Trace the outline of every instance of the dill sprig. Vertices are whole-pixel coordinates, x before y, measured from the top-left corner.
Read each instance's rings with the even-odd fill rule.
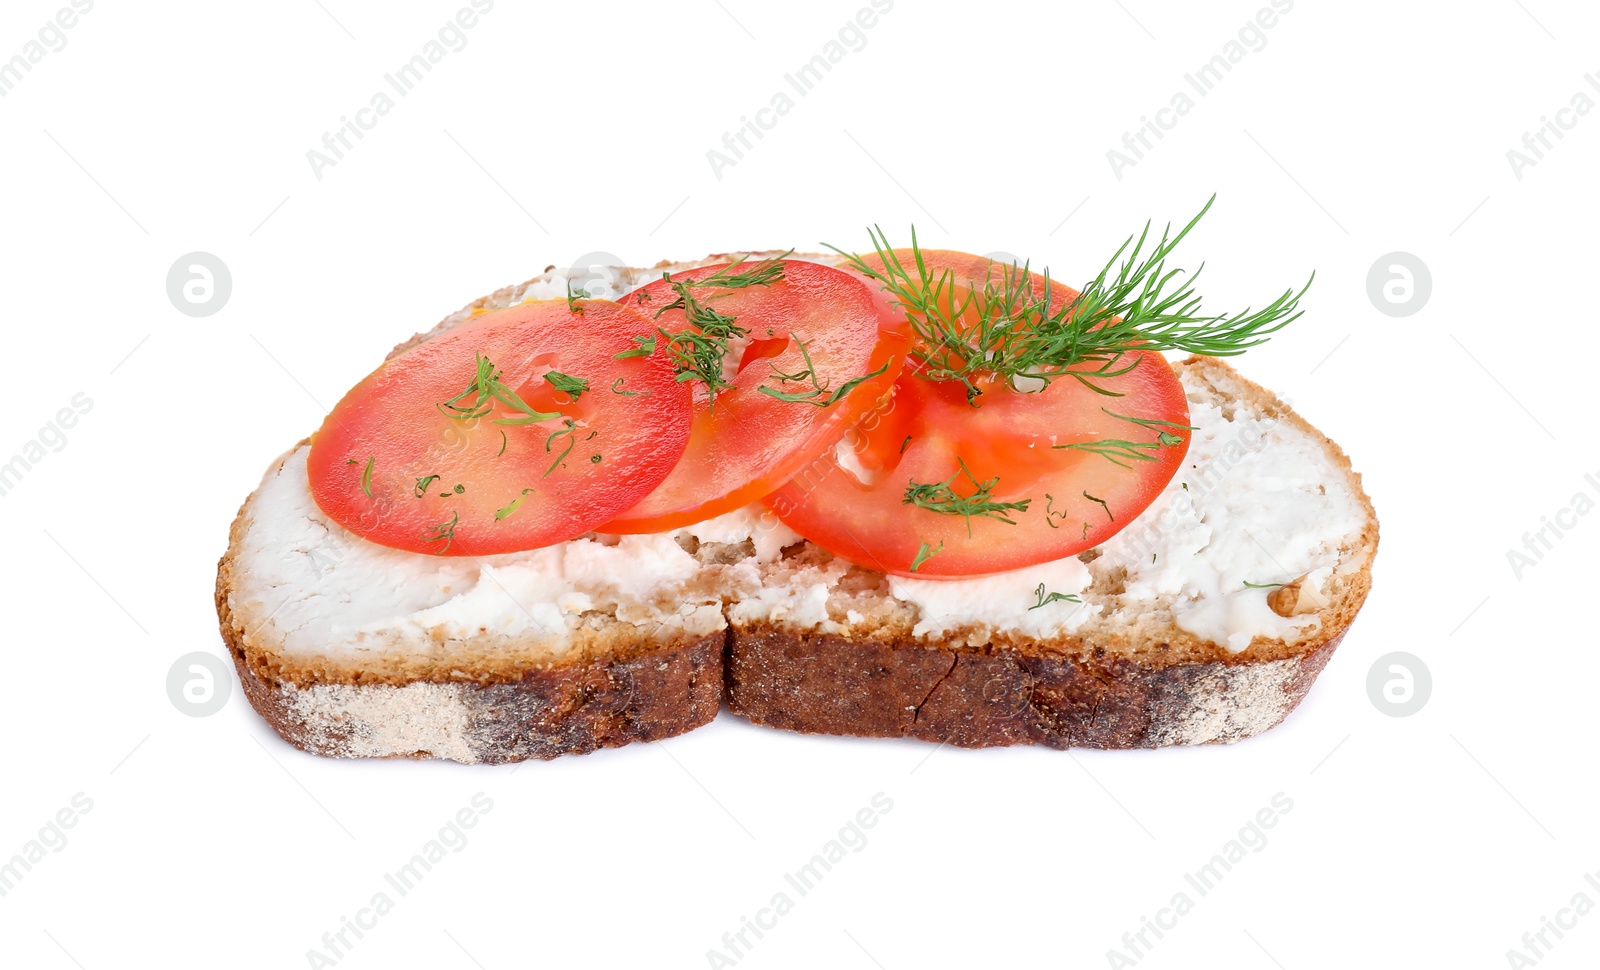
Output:
[[[448,401],[436,405],[441,414],[460,420],[477,419],[493,413],[496,401],[519,413],[522,417],[495,419],[493,423],[505,425],[527,425],[562,417],[559,412],[546,413],[535,411],[501,380],[501,373],[488,358],[478,352],[474,378],[463,391]],[[461,401],[472,398],[470,403],[462,406]]]
[[[810,382],[813,388],[809,391],[783,392],[764,385],[758,388],[759,392],[784,402],[804,403],[823,408],[829,407],[864,382],[885,373],[889,366],[888,361],[877,370],[845,382],[830,392],[827,386],[819,381],[806,342],[791,334],[801,353],[806,368],[793,373],[783,373],[773,367],[771,376],[777,378],[781,384]]]
[[[902,500],[903,504],[912,505],[941,514],[961,516],[966,520],[968,536],[972,536],[972,519],[976,517],[989,518],[1013,525],[1018,524],[1010,516],[1013,511],[1022,512],[1027,510],[1032,500],[1027,499],[1011,502],[998,502],[993,499],[993,490],[1000,479],[996,476],[981,482],[972,474],[962,459],[958,458],[959,471],[943,482],[919,484],[914,481],[909,483]],[[971,494],[961,495],[953,489],[954,482],[963,475],[974,485]]]
[[[656,318],[673,309],[681,309],[689,327],[677,333],[659,331],[668,341],[667,348],[679,382],[698,380],[705,384],[710,397],[710,406],[714,409],[716,392],[733,386],[724,377],[724,361],[733,338],[746,336],[750,331],[737,325],[735,317],[720,313],[695,296],[693,289],[697,281],[690,279],[671,281],[669,273],[663,275],[679,298],[659,309]]]
[[[1100,455],[1120,467],[1132,468],[1131,461],[1156,461],[1159,457],[1158,450],[1163,444],[1159,442],[1135,442],[1122,439],[1100,439],[1093,441],[1056,445],[1051,447],[1063,450],[1076,450]]]
[[[1047,592],[1045,583],[1040,583],[1034,591],[1036,598],[1036,603],[1028,608],[1030,611],[1041,608],[1051,603],[1061,601],[1076,603],[1082,603],[1082,599],[1076,595],[1057,592]]]
[[[777,256],[764,259],[749,265],[749,269],[739,270],[748,263],[749,256],[745,255],[714,273],[692,284],[698,286],[712,286],[730,289],[737,289],[752,286],[766,286],[781,279],[783,275],[782,261],[794,253],[792,249]]]
[[[371,484],[375,463],[375,456],[369,455],[360,479],[360,484],[363,491],[369,499],[372,498]]]
[[[544,380],[553,387],[556,391],[568,394],[573,401],[577,401],[581,394],[590,390],[590,382],[586,379],[572,376],[551,370],[544,375]]]
[[[1297,293],[1290,289],[1261,309],[1222,315],[1204,315],[1194,286],[1201,273],[1166,268],[1169,255],[1212,206],[1215,196],[1175,235],[1169,224],[1149,252],[1150,224],[1116,250],[1100,273],[1059,309],[1052,309],[1053,283],[1046,270],[1041,292],[1036,295],[1029,266],[1002,266],[997,281],[993,267],[981,286],[963,286],[949,270],[935,274],[927,265],[912,228],[912,258],[909,265],[896,256],[883,231],[875,226],[868,232],[883,269],[875,268],[859,255],[835,248],[854,269],[877,281],[905,311],[922,346],[917,351],[927,365],[917,373],[922,379],[961,381],[973,406],[982,392],[978,379],[993,375],[1015,390],[1031,389],[1067,376],[1098,392],[1116,396],[1101,383],[1132,370],[1140,358],[1126,356],[1139,351],[1179,351],[1212,356],[1238,355],[1301,316],[1298,305],[1311,280]]]
[[[655,353],[657,344],[657,337],[653,334],[633,336],[631,340],[637,345],[633,348],[613,355],[613,359],[624,359],[650,356]]]
[[[748,331],[735,325],[733,317],[724,317],[711,311],[716,320],[714,324],[703,318],[699,329],[688,329],[676,334],[662,333],[668,340],[668,351],[679,382],[700,381],[707,387],[710,405],[713,410],[717,392],[734,386],[724,377],[725,359],[729,351],[729,343],[732,338],[745,336]]]
[[[1045,519],[1047,526],[1053,529],[1061,528],[1053,521],[1058,518],[1063,521],[1070,517],[1070,513],[1066,511],[1057,511],[1053,510],[1053,495],[1049,493],[1045,493],[1045,497],[1047,501]]]
[[[1084,442],[1054,445],[1055,449],[1077,450],[1100,455],[1113,463],[1125,468],[1132,468],[1131,461],[1158,461],[1160,448],[1178,445],[1184,443],[1184,438],[1165,429],[1195,430],[1193,426],[1179,424],[1161,419],[1132,417],[1115,413],[1103,407],[1102,412],[1112,417],[1132,423],[1146,429],[1158,429],[1156,441],[1149,442],[1136,442],[1131,440],[1110,438]]]
[[[554,441],[558,438],[565,437],[567,441],[566,447],[554,460],[542,477],[547,477],[557,469],[575,446],[576,440],[575,432],[576,424],[571,418],[567,418],[563,427],[551,433],[546,439],[545,448],[548,455],[552,450]]]
[[[735,317],[718,312],[711,304],[715,296],[700,299],[693,291],[698,288],[739,289],[754,286],[767,286],[783,278],[783,261],[793,250],[778,257],[762,260],[743,270],[747,256],[700,279],[687,277],[674,281],[670,273],[662,274],[677,298],[656,311],[656,318],[670,310],[681,309],[689,327],[676,333],[657,328],[665,340],[679,382],[698,380],[706,386],[713,410],[717,391],[732,387],[724,375],[724,364],[732,339],[747,336],[750,331],[737,325]],[[644,342],[635,337],[643,349]]]
[[[1116,521],[1106,501],[1092,495],[1083,489],[1082,494],[1085,499],[1100,505],[1107,515],[1110,522]],[[1087,532],[1087,523],[1085,523],[1085,532]]]
[[[571,281],[567,279],[566,284],[567,293],[566,300],[570,312],[580,314],[584,312],[578,301],[591,298],[586,289],[581,288],[574,290]]]
[[[453,541],[455,529],[459,522],[459,512],[457,511],[452,514],[452,519],[430,527],[422,533],[422,537],[425,542],[432,542],[443,541],[444,545],[435,553],[442,556],[449,548]]]
[[[1147,428],[1169,428],[1181,430],[1196,430],[1196,426],[1192,426],[1154,418],[1143,418],[1118,414],[1106,408],[1101,408],[1102,412],[1109,416]]]
[[[495,521],[500,521],[512,514],[518,509],[528,494],[536,491],[536,489],[530,487],[522,490],[520,494],[507,505],[497,510],[494,514]]]
[[[930,558],[942,551],[944,543],[940,541],[936,546],[931,546],[924,541],[919,543],[919,548],[910,566],[910,571],[915,572]]]

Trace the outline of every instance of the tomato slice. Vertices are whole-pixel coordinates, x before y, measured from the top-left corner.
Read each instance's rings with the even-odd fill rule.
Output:
[[[1117,365],[1120,375],[1094,379],[1101,392],[1072,377],[1057,378],[1041,390],[1020,393],[995,376],[978,377],[975,408],[960,381],[923,379],[924,361],[915,350],[885,406],[865,420],[830,454],[765,499],[786,525],[839,556],[887,574],[956,578],[1006,571],[1070,556],[1100,543],[1125,527],[1158,496],[1181,464],[1188,447],[1188,409],[1184,390],[1164,358],[1155,352],[1130,352]],[[949,269],[960,283],[979,286],[986,277],[998,281],[1001,268],[970,254],[923,251],[922,258],[935,275]],[[1072,300],[1077,292],[1051,281],[1051,304],[1058,309]],[[1032,278],[1035,293],[1043,293],[1043,277]],[[911,252],[896,251],[906,266]]]
[[[782,276],[765,285],[690,288],[695,298],[747,333],[731,340],[722,375],[729,385],[711,393],[703,381],[694,381],[693,426],[684,455],[662,484],[637,505],[601,527],[608,533],[656,533],[696,522],[759,500],[825,452],[888,392],[902,366],[909,340],[904,320],[863,276],[808,261],[782,260]],[[623,297],[625,303],[653,316],[660,334],[676,334],[690,328],[684,308],[664,309],[679,299],[672,282],[707,279],[725,268],[710,265],[653,282]],[[674,353],[666,336],[657,354]],[[742,272],[760,264],[746,262],[729,272]]]
[[[582,300],[570,308],[566,301],[536,301],[478,316],[385,362],[341,399],[313,438],[308,465],[313,499],[328,516],[362,537],[392,548],[443,555],[486,555],[537,548],[583,535],[641,499],[666,477],[689,440],[691,395],[661,355],[617,356],[639,350],[633,338],[651,331],[650,321],[623,305],[603,300]]]

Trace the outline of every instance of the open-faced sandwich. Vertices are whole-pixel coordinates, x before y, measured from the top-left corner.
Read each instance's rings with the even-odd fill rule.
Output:
[[[956,744],[1133,747],[1236,741],[1278,724],[1306,693],[1366,599],[1379,527],[1343,452],[1271,394],[1222,363],[1298,317],[1293,290],[1256,311],[1204,315],[1192,282],[1167,264],[1181,231],[1129,241],[1080,292],[1028,268],[955,252],[893,247],[879,232],[865,254],[742,253],[644,269],[609,267],[613,301],[590,296],[556,268],[479,300],[398,347],[336,406],[316,433],[274,461],[235,519],[215,591],[222,631],[250,703],[292,745],[321,755],[496,762],[548,757],[676,735],[712,720],[722,703],[755,722],[796,731],[919,738]]]

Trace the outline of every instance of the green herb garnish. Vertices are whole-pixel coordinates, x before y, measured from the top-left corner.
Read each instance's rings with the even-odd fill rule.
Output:
[[[1049,493],[1044,493],[1047,501],[1046,510],[1046,525],[1053,529],[1060,527],[1052,520],[1059,518],[1063,520],[1070,516],[1067,511],[1058,512],[1053,511],[1053,496]]]
[[[523,501],[527,494],[537,490],[533,488],[525,488],[513,501],[504,507],[496,511],[494,517],[496,521],[503,520],[517,510]]]
[[[614,354],[612,359],[622,359],[651,356],[655,351],[657,344],[657,337],[653,334],[633,336],[632,340],[637,346],[633,349]]]
[[[1108,505],[1105,501],[1090,494],[1085,490],[1082,493],[1084,498],[1101,506],[1106,513],[1110,522],[1116,522],[1111,512]],[[1087,522],[1084,527],[1087,533]]]
[[[368,498],[372,498],[371,481],[375,463],[375,456],[369,456],[364,469],[360,480],[361,488]]]
[[[918,550],[910,566],[910,572],[916,572],[928,559],[942,551],[943,544],[942,540],[937,546],[931,547],[925,542],[921,542]]]
[[[1103,439],[1077,443],[1053,445],[1055,449],[1072,449],[1100,455],[1113,463],[1125,468],[1132,468],[1131,461],[1158,461],[1160,448],[1182,444],[1185,439],[1164,429],[1194,430],[1193,426],[1182,425],[1160,419],[1130,417],[1102,408],[1103,413],[1115,418],[1129,422],[1146,429],[1158,429],[1157,438],[1154,442],[1139,442],[1123,439]]]
[[[581,299],[589,299],[590,295],[585,289],[581,288],[574,290],[572,286],[571,280],[566,280],[566,286],[567,292],[566,299],[570,312],[581,314],[585,311],[579,306],[577,301]]]
[[[1031,610],[1041,608],[1051,603],[1061,601],[1076,603],[1082,603],[1082,599],[1075,595],[1056,592],[1046,592],[1046,586],[1043,582],[1034,590],[1037,602],[1027,609]]]
[[[773,368],[772,375],[782,383],[803,383],[809,381],[813,390],[797,392],[782,392],[764,385],[758,388],[759,392],[781,401],[797,403],[804,403],[823,408],[831,406],[862,383],[886,372],[893,361],[887,362],[879,369],[846,382],[830,393],[827,387],[819,381],[815,373],[815,367],[810,357],[806,342],[791,334],[801,353],[805,366],[803,370],[787,374]]]
[[[923,379],[958,381],[964,385],[970,403],[976,406],[982,377],[997,376],[1013,388],[1070,377],[1099,393],[1114,394],[1099,383],[1132,370],[1143,352],[1181,351],[1212,356],[1238,355],[1299,317],[1298,303],[1311,281],[1297,293],[1289,289],[1261,310],[1214,316],[1202,315],[1194,287],[1198,272],[1177,283],[1184,271],[1166,268],[1169,255],[1214,203],[1215,195],[1191,221],[1173,236],[1170,225],[1146,256],[1150,225],[1120,246],[1102,270],[1075,298],[1054,309],[1054,284],[1047,271],[1037,292],[1029,267],[1002,266],[997,280],[993,268],[981,285],[966,286],[950,271],[935,274],[928,266],[912,230],[912,258],[909,265],[896,256],[884,232],[875,226],[869,232],[881,269],[855,254],[829,246],[845,257],[850,267],[877,281],[903,307],[922,346],[916,351],[928,366],[917,374]]]
[[[1112,417],[1132,423],[1147,428],[1168,428],[1180,430],[1196,430],[1196,426],[1185,425],[1160,419],[1135,417],[1115,413],[1103,407],[1102,412]]]
[[[737,325],[734,317],[722,314],[700,302],[691,291],[692,281],[680,281],[673,284],[674,290],[679,293],[679,299],[659,310],[657,316],[671,309],[682,308],[691,327],[675,334],[659,331],[668,341],[667,348],[679,382],[698,380],[706,386],[713,410],[716,392],[733,386],[724,376],[724,362],[732,338],[747,336],[748,331]]]
[[[749,331],[737,325],[735,317],[720,313],[711,304],[717,297],[698,298],[693,291],[698,288],[738,289],[753,286],[767,286],[783,277],[782,256],[757,262],[748,270],[734,272],[746,262],[743,258],[701,279],[686,277],[674,281],[670,273],[663,273],[663,278],[678,298],[656,311],[656,318],[673,309],[682,310],[689,327],[677,333],[657,330],[668,342],[668,348],[679,382],[698,380],[706,386],[709,396],[709,406],[714,409],[715,394],[732,386],[724,377],[724,363],[732,339],[749,335]]]
[[[491,414],[498,402],[520,413],[521,417],[497,419],[493,423],[505,425],[527,425],[562,417],[559,412],[544,413],[533,410],[513,391],[501,381],[501,373],[482,353],[476,355],[476,370],[474,378],[467,388],[450,400],[435,406],[446,416],[462,420],[481,418]],[[459,402],[472,397],[471,403],[463,406]]]
[[[546,439],[545,448],[547,454],[551,452],[554,440],[560,437],[567,437],[566,447],[555,459],[542,477],[547,477],[554,472],[574,447],[576,442],[575,433],[576,423],[568,417],[563,428],[551,433]]]
[[[453,512],[452,519],[429,528],[423,532],[422,537],[425,542],[435,542],[443,540],[445,544],[435,554],[442,555],[447,551],[453,541],[456,526],[459,522],[459,512]]]
[[[585,392],[590,389],[590,384],[587,379],[571,376],[551,370],[544,375],[544,380],[559,392],[566,393],[575,401]]]
[[[714,273],[698,281],[690,281],[690,285],[731,289],[739,289],[754,286],[766,286],[783,278],[782,261],[794,253],[792,249],[777,256],[766,258],[750,265],[748,269],[736,272],[747,263],[749,256],[745,255]]]
[[[1121,439],[1102,439],[1088,442],[1054,445],[1054,449],[1075,450],[1100,455],[1115,464],[1125,468],[1131,468],[1130,461],[1155,461],[1159,456],[1154,452],[1160,448],[1160,444],[1153,442],[1133,442]]]
[[[920,484],[913,481],[909,483],[902,500],[903,504],[913,505],[941,514],[962,516],[966,521],[968,536],[972,535],[972,517],[989,518],[1009,524],[1017,524],[1010,516],[1012,511],[1026,511],[1032,500],[1027,499],[1011,502],[997,502],[992,498],[993,490],[1000,480],[997,476],[981,482],[971,473],[962,459],[958,458],[959,471],[941,483]],[[974,489],[970,495],[960,495],[952,487],[957,478],[964,475],[972,484]]]

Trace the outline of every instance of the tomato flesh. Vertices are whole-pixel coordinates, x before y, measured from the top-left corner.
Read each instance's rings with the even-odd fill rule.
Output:
[[[658,532],[697,522],[758,500],[824,453],[889,391],[903,363],[908,340],[903,319],[861,276],[820,264],[785,259],[781,278],[770,283],[733,289],[693,288],[695,297],[749,333],[730,342],[730,387],[709,393],[704,383],[695,381],[692,426],[686,451],[666,479],[637,505],[605,524],[601,531],[616,533]],[[625,304],[647,313],[662,332],[677,333],[689,327],[682,308],[658,312],[677,298],[669,281],[662,278],[623,297]],[[676,274],[671,280],[704,279],[723,267],[709,266]],[[880,372],[824,406],[834,391],[873,372]],[[790,395],[806,395],[805,400],[781,400],[762,392],[762,388]],[[775,375],[808,375],[787,382]]]
[[[786,525],[837,555],[880,572],[929,578],[958,578],[999,572],[1064,558],[1105,541],[1127,525],[1157,497],[1180,466],[1188,448],[1188,408],[1183,388],[1160,353],[1133,351],[1116,368],[1134,365],[1119,376],[1094,379],[1102,394],[1069,375],[1037,391],[1017,392],[992,375],[977,377],[976,408],[960,381],[922,379],[923,364],[914,354],[883,407],[859,423],[831,454],[765,499]],[[935,274],[950,268],[959,282],[979,285],[990,271],[988,260],[966,254],[923,251],[923,257]],[[1127,468],[1098,453],[1062,446],[1118,440],[1146,445],[1136,451],[1152,460],[1121,459]],[[1028,505],[967,516],[952,513],[973,506],[950,498]],[[920,491],[926,505],[905,502],[913,485],[947,485],[945,492]],[[1051,281],[1051,303],[1059,309],[1077,293]],[[1043,292],[1043,278],[1033,279],[1036,294]],[[1100,365],[1088,362],[1080,367],[1085,374]]]
[[[564,301],[535,301],[480,315],[385,362],[340,400],[313,438],[308,465],[313,499],[328,516],[364,538],[392,548],[442,555],[487,555],[531,549],[564,541],[591,531],[650,492],[667,476],[689,440],[691,394],[660,355],[616,357],[637,348],[633,338],[650,332],[650,322],[630,308],[604,300],[582,300],[573,308]],[[478,392],[458,398],[480,378],[479,360],[491,361],[501,385],[545,419],[537,420],[492,395],[477,408]],[[560,389],[562,375],[587,382],[587,390]]]

